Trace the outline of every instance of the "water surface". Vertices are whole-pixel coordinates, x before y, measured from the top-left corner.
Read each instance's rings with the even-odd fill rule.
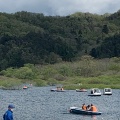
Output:
[[[113,90],[113,95],[107,96],[109,95],[105,95],[94,97],[88,96],[89,92],[89,89],[88,92],[77,92],[74,90],[68,90],[65,92],[52,92],[49,90],[56,87],[33,87],[25,90],[0,90],[0,104],[1,102],[0,109],[0,120],[2,120],[2,116],[3,114],[7,109],[8,104],[12,103],[14,104],[16,108],[14,110],[14,120],[120,120],[120,90]],[[69,109],[71,106],[75,106],[80,107],[83,103],[87,104],[87,105],[92,103],[95,104],[100,112],[103,112],[103,114],[98,116],[94,116],[78,115],[69,113]]]

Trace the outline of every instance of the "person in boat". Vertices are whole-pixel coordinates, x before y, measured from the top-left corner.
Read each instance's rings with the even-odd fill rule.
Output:
[[[87,106],[86,107],[85,102],[82,106],[82,110],[86,110]]]
[[[95,88],[94,93],[96,93],[97,92]]]
[[[3,116],[3,120],[14,120],[13,117],[13,109],[16,107],[14,105],[10,104],[8,107],[8,109]]]
[[[86,108],[87,111],[91,111],[91,106],[89,104]]]
[[[91,90],[91,94],[93,94],[93,90]]]
[[[96,106],[92,104],[91,105],[91,111],[96,112],[98,111]]]
[[[82,88],[79,90],[83,91],[86,89]]]
[[[61,90],[63,91],[64,90],[62,86]]]
[[[60,90],[59,86],[58,88],[57,86],[57,90]]]

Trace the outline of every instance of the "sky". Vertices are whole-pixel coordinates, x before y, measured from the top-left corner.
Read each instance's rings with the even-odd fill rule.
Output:
[[[83,13],[87,12],[95,14],[99,14],[101,15],[107,13],[114,13],[120,10],[120,0],[0,0],[0,12],[10,13],[14,13],[20,11],[25,11],[35,13],[43,13],[44,15],[51,16],[57,16],[55,15],[61,16],[65,16],[73,14],[76,12],[83,12]]]

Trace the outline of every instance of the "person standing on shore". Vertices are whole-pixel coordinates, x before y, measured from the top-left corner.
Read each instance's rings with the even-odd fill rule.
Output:
[[[3,120],[14,120],[13,117],[13,109],[16,107],[14,105],[10,104],[9,106],[8,104],[8,109],[3,116]]]

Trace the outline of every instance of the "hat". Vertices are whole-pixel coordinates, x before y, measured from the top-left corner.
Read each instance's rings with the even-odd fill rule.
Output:
[[[9,107],[7,108],[15,108],[15,106],[11,104],[7,106]]]

